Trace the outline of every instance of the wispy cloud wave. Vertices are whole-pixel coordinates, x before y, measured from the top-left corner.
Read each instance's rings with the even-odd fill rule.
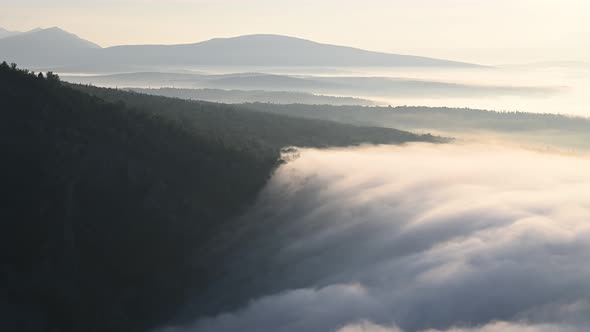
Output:
[[[560,331],[583,331],[590,323],[590,202],[590,159],[555,155],[498,147],[418,144],[404,147],[371,147],[335,150],[301,150],[301,157],[278,170],[257,207],[245,218],[256,218],[274,249],[266,252],[276,269],[272,277],[285,291],[255,299],[246,307],[236,312],[200,319],[185,331],[427,331],[431,332]]]

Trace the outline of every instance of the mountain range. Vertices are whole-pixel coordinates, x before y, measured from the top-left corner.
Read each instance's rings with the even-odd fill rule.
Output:
[[[260,73],[209,74],[193,73],[140,72],[105,75],[85,75],[61,76],[68,82],[109,87],[132,87],[136,88],[161,87],[171,87],[187,89],[262,90],[269,92],[285,91],[290,92],[302,92],[344,96],[365,96],[375,98],[385,96],[418,96],[427,95],[433,97],[456,97],[465,96],[470,97],[519,95],[520,96],[546,96],[556,94],[564,90],[560,87],[524,86],[494,85],[476,85],[437,81],[432,81],[406,78],[372,77],[321,76],[299,75],[295,76]]]
[[[86,59],[92,59],[97,51],[101,49],[98,45],[56,27],[53,28],[32,30],[24,33],[15,33],[14,35],[0,39],[0,58],[4,61],[30,65],[32,68],[37,67],[44,67],[63,66],[75,61],[77,64]]]
[[[21,33],[22,32],[14,31],[10,31],[0,27],[0,39],[8,37],[17,35]]]
[[[71,68],[78,68],[86,70],[98,69],[127,68],[131,66],[267,66],[347,67],[349,66],[368,67],[477,67],[474,64],[416,56],[373,52],[350,47],[323,44],[303,39],[278,35],[263,34],[242,36],[231,38],[218,38],[191,44],[165,45],[126,45],[103,48],[98,45],[54,26],[47,29],[37,29],[22,34],[0,29],[0,59],[28,66],[46,69]]]

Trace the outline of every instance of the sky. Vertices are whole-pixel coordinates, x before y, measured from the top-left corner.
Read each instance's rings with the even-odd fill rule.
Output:
[[[267,33],[295,36],[320,42],[351,46],[377,51],[428,56],[487,64],[523,63],[543,61],[590,61],[590,22],[587,17],[590,12],[590,1],[585,0],[302,0],[15,0],[0,0],[0,28],[23,31],[38,27],[58,26],[104,47],[125,44],[161,44],[190,43],[218,37],[229,37],[248,34]]]

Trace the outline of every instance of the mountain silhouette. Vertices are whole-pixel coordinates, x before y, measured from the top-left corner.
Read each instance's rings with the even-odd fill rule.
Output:
[[[323,44],[303,39],[285,36],[260,34],[262,35],[250,35],[231,38],[219,38],[193,44],[171,45],[149,45],[117,46],[103,49],[101,54],[111,61],[119,61],[123,63],[151,65],[178,64],[188,65],[273,66],[372,66],[395,67],[468,67],[476,65],[466,63],[416,56],[383,53],[368,51],[350,47]]]
[[[473,64],[425,57],[374,52],[350,47],[323,44],[303,39],[278,35],[261,34],[227,38],[218,38],[191,44],[165,45],[127,45],[102,48],[96,44],[56,27],[36,30],[0,39],[0,59],[10,62],[15,62],[34,68],[79,68],[79,70],[95,70],[119,68],[162,66],[271,66],[291,67],[295,66],[312,67],[319,66],[330,67],[477,67]]]
[[[56,27],[45,29],[37,29],[24,33],[20,33],[6,38],[0,39],[0,58],[4,61],[13,62],[34,67],[68,65],[85,61],[93,56],[93,52],[101,48],[98,45],[89,41],[82,39],[75,35]]]
[[[21,33],[21,32],[16,31],[12,31],[5,29],[1,27],[0,28],[0,39],[17,35]]]

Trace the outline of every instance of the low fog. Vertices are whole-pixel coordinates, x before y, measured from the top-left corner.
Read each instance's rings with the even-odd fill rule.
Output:
[[[526,66],[511,66],[481,69],[451,69],[347,68],[333,68],[333,72],[327,73],[321,69],[257,67],[220,67],[216,68],[202,67],[176,68],[150,67],[141,72],[100,75],[76,74],[64,72],[61,76],[68,82],[110,87],[124,87],[147,88],[171,87],[188,89],[263,90],[268,93],[282,91],[352,97],[371,100],[379,104],[398,106],[402,105],[482,109],[499,111],[562,114],[590,117],[587,100],[590,90],[590,67],[567,63],[560,66],[541,64]],[[325,99],[321,104],[339,104]],[[224,102],[223,98],[207,99]],[[268,101],[263,98],[256,98],[255,101]],[[304,102],[303,98],[294,102]]]
[[[253,239],[240,264],[255,269],[259,282],[269,286],[241,309],[211,317],[202,317],[183,327],[166,327],[160,332],[240,331],[336,331],[341,332],[376,331],[483,332],[510,331],[552,332],[557,331],[585,331],[590,323],[590,192],[590,159],[501,147],[453,144],[445,145],[414,144],[405,146],[377,146],[328,150],[300,149],[298,157],[278,168],[255,208],[242,218],[256,220],[257,227],[264,229],[265,242]]]

